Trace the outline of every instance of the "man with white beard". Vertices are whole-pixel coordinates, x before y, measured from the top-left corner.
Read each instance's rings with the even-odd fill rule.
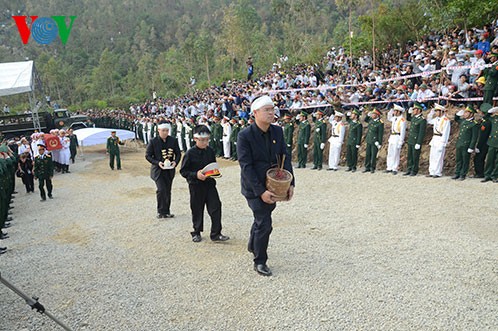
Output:
[[[224,158],[226,159],[230,159],[231,150],[230,149],[230,136],[232,131],[232,127],[229,121],[229,117],[224,116],[221,124],[223,128],[223,137],[222,135],[223,150]]]
[[[388,173],[392,172],[395,176],[397,174],[400,161],[400,153],[402,146],[404,142],[406,131],[406,120],[403,116],[404,108],[394,103],[394,107],[389,111],[387,115],[387,119],[391,122],[391,133],[388,142],[388,151],[386,160],[387,166],[385,172]]]
[[[328,170],[338,171],[338,164],[340,160],[341,150],[342,145],[344,140],[346,130],[342,119],[344,115],[340,112],[336,111],[333,118],[330,118],[329,121],[331,125],[331,135],[328,140],[330,144],[329,153],[329,165]]]
[[[437,178],[442,176],[445,151],[449,137],[451,128],[451,124],[445,113],[446,109],[442,106],[435,103],[434,107],[428,115],[427,119],[427,123],[433,126],[433,136],[429,144],[431,147],[430,151],[429,170],[429,174],[427,177]]]

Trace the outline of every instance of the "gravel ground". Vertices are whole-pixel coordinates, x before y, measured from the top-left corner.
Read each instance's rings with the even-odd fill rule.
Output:
[[[217,181],[223,207],[224,233],[232,238],[227,243],[213,243],[205,239],[199,244],[192,243],[190,237],[191,224],[186,181],[178,175],[174,181],[172,211],[177,217],[160,221],[155,218],[155,185],[148,176],[149,168],[143,149],[123,148],[123,171],[109,170],[103,146],[90,149],[71,168],[72,174],[56,175],[54,182],[54,200],[40,203],[38,193],[27,195],[18,181],[13,226],[8,229],[11,238],[0,242],[10,250],[0,257],[0,274],[29,295],[37,295],[47,310],[76,330],[498,330],[498,185],[471,179],[458,183],[449,179],[409,178],[378,173],[374,174],[295,170],[297,186],[294,201],[280,204],[274,213],[274,229],[270,243],[268,263],[275,275],[268,278],[257,275],[252,269],[252,258],[245,248],[252,219],[250,210],[240,193],[239,168],[236,163],[221,161],[223,177]],[[50,319],[33,311],[14,293],[0,283],[0,330],[61,330]]]

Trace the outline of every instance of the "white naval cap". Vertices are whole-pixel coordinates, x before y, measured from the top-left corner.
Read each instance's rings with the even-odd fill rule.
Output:
[[[343,113],[336,111],[335,110],[334,116],[344,117],[343,116],[345,115]]]
[[[404,112],[405,110],[404,108],[396,104],[394,104],[393,108],[394,110]]]
[[[446,108],[443,106],[437,103],[434,104],[434,109],[437,110],[446,111]]]
[[[494,113],[498,113],[498,107],[494,107],[490,109],[489,109],[487,113],[490,114]]]

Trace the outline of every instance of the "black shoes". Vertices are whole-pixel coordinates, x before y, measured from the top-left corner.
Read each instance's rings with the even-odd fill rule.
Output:
[[[411,172],[410,176],[416,176],[417,174],[418,173],[412,172]]]
[[[157,214],[156,218],[158,219],[167,218],[174,218],[175,215],[173,214]]]
[[[347,168],[345,171],[347,172],[352,171],[352,168]],[[332,169],[327,169],[330,170]]]
[[[455,175],[450,178],[454,180],[461,178],[460,177],[459,175]]]
[[[479,182],[484,183],[489,181],[492,181],[492,179],[488,177],[485,177],[484,179]]]
[[[361,172],[364,173],[366,173],[372,171],[369,169],[365,169]]]
[[[229,237],[221,234],[219,234],[213,237],[211,237],[211,240],[215,242],[221,242],[226,241],[230,239]]]
[[[192,237],[192,241],[197,243],[202,241],[202,238],[200,234],[193,234]]]
[[[254,264],[254,270],[259,274],[263,276],[271,276],[272,274],[271,270],[269,268],[266,264]]]
[[[393,176],[394,175],[397,175],[398,172],[396,171],[392,171]]]
[[[461,176],[459,179],[459,181],[462,181],[466,179],[466,176]]]
[[[405,172],[403,175],[403,176],[407,176],[411,175],[411,171],[407,171],[409,172]]]
[[[5,229],[10,227],[12,225],[9,223],[4,223],[3,227],[1,227]]]

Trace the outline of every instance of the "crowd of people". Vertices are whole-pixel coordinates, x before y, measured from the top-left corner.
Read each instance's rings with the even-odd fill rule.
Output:
[[[375,64],[367,51],[363,56],[352,58],[340,47],[332,47],[324,57],[322,63],[313,65],[297,65],[287,69],[287,61],[279,60],[267,74],[253,81],[231,81],[173,99],[163,99],[153,92],[153,98],[140,105],[130,105],[129,110],[88,111],[87,115],[97,127],[121,128],[134,131],[137,138],[146,144],[158,135],[157,124],[166,120],[171,126],[170,135],[177,138],[181,150],[186,151],[194,145],[193,134],[194,127],[199,124],[207,125],[212,131],[210,146],[215,150],[216,156],[237,160],[236,147],[238,132],[253,121],[249,107],[256,97],[265,94],[272,97],[275,108],[275,123],[284,126],[301,127],[300,112],[313,116],[313,130],[320,130],[320,136],[313,138],[314,144],[310,143],[310,134],[299,130],[297,141],[298,166],[304,167],[308,145],[314,148],[314,167],[321,169],[323,158],[319,153],[330,140],[329,169],[336,170],[340,157],[340,148],[347,128],[360,132],[360,126],[343,121],[345,117],[334,115],[352,112],[358,113],[357,117],[374,109],[390,123],[392,116],[388,113],[396,107],[402,109],[401,114],[420,107],[422,114],[434,109],[434,103],[446,108],[473,109],[480,115],[470,117],[487,128],[484,132],[478,131],[479,153],[474,152],[477,164],[475,171],[476,177],[484,177],[481,164],[486,153],[481,153],[482,144],[486,145],[491,115],[480,112],[481,106],[493,105],[498,85],[498,21],[479,29],[456,31],[446,35],[431,33],[420,41],[389,47],[382,52]],[[374,170],[377,154],[368,144],[366,171]],[[393,165],[392,158],[388,158],[389,164],[387,170],[397,174],[399,166]],[[355,151],[348,149],[346,154],[351,154],[349,165],[354,159]],[[361,136],[355,134],[355,146],[360,145]],[[441,176],[441,171],[430,171],[430,175]],[[403,146],[403,136],[398,139],[398,146]],[[417,160],[419,150],[410,154]],[[429,125],[435,120],[427,118]],[[409,173],[417,174],[417,168]],[[321,117],[330,121],[319,121]],[[467,177],[462,174],[459,179]]]
[[[10,227],[11,216],[10,205],[15,193],[15,177],[20,178],[25,187],[27,195],[35,192],[35,180],[37,180],[40,197],[42,202],[53,198],[53,190],[52,179],[55,173],[70,173],[69,168],[70,162],[74,163],[77,154],[78,140],[72,129],[62,130],[54,129],[48,134],[37,131],[30,136],[23,136],[4,141],[0,148],[0,229]],[[9,238],[6,233],[0,232],[0,240]],[[0,254],[6,253],[7,248],[0,246]]]
[[[332,47],[319,64],[288,66],[288,57],[281,57],[266,74],[253,80],[254,70],[252,57],[247,60],[248,76],[246,81],[231,81],[173,99],[162,98],[153,91],[152,98],[141,104],[134,104],[125,110],[87,110],[89,124],[97,127],[130,130],[147,145],[146,159],[151,163],[151,178],[156,182],[158,218],[170,218],[171,183],[182,153],[195,149],[202,158],[202,165],[216,157],[239,161],[244,172],[244,163],[256,161],[240,160],[240,143],[256,119],[255,108],[261,123],[268,123],[270,114],[272,125],[262,136],[281,125],[288,163],[297,152],[297,168],[307,168],[309,150],[313,155],[313,170],[322,170],[325,148],[329,143],[328,170],[337,171],[340,167],[342,148],[346,149],[346,171],[357,172],[359,148],[365,147],[364,172],[374,173],[377,169],[378,151],[385,146],[387,150],[386,173],[397,174],[401,169],[400,161],[403,146],[407,144],[407,162],[404,176],[418,175],[421,152],[428,125],[432,130],[428,177],[437,178],[442,177],[446,149],[449,143],[451,121],[457,122],[459,130],[456,140],[456,165],[452,179],[465,180],[474,156],[474,177],[481,178],[483,182],[498,181],[498,107],[493,107],[498,90],[498,20],[480,29],[457,30],[447,35],[432,33],[419,41],[386,48],[375,61],[367,51],[360,57],[350,57],[342,47]],[[0,161],[0,178],[6,179],[0,190],[0,222],[6,227],[10,197],[13,192],[12,171],[21,177],[28,193],[34,191],[34,179],[38,178],[41,200],[46,201],[45,186],[51,199],[53,172],[69,173],[70,160],[75,160],[77,140],[72,132],[61,130],[49,133],[57,139],[48,141],[45,134],[39,133],[9,142],[10,150]],[[207,206],[213,221],[211,239],[217,241],[228,240],[222,233],[218,201],[206,199],[206,192],[213,191],[213,182],[201,173],[196,162],[195,170],[184,165],[183,175],[191,186],[191,202]],[[273,209],[267,209],[264,216],[257,215],[249,248],[255,255],[255,270],[264,275],[272,274],[266,265],[267,226]],[[114,157],[120,170],[119,139],[113,133],[107,142],[107,151],[110,155],[110,167],[114,170]],[[200,242],[203,223],[199,208],[193,208],[193,241]],[[255,243],[258,227],[266,225],[263,243]],[[448,108],[460,110],[454,117],[446,116]],[[258,108],[253,105],[261,103],[262,97],[266,101]],[[247,191],[248,201],[255,198]],[[385,140],[386,122],[389,135]],[[254,213],[260,207],[252,205]],[[207,186],[198,186],[206,180]]]

